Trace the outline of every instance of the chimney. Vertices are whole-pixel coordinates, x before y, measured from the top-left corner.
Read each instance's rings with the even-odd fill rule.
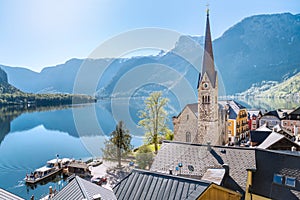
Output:
[[[225,170],[225,176],[229,176],[229,165],[227,164],[223,164],[222,166]]]
[[[95,194],[97,195],[93,195],[92,199],[93,197],[93,200],[101,200],[102,199],[100,194]]]
[[[52,187],[53,186],[49,186],[49,195],[51,196],[53,192]]]
[[[211,142],[207,142],[207,151],[211,151]]]

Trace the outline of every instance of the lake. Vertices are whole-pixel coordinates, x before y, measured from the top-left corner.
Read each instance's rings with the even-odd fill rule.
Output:
[[[46,164],[47,161],[53,159],[58,154],[61,158],[63,157],[86,160],[92,157],[101,157],[101,150],[104,140],[115,128],[116,120],[113,116],[109,104],[102,103],[51,110],[39,112],[22,113],[17,116],[11,117],[14,119],[6,118],[0,120],[0,187],[29,200],[33,194],[37,199],[47,194],[49,186],[58,189],[65,183],[56,181],[42,185],[38,185],[32,188],[27,186],[23,180],[25,175]],[[135,147],[140,146],[143,142],[142,132],[134,125],[132,135],[132,143]],[[98,126],[92,123],[98,121]]]

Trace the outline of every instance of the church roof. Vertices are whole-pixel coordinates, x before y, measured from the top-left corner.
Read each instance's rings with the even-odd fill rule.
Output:
[[[188,104],[187,106],[196,116],[197,118],[198,116],[198,103],[193,103],[195,104]]]
[[[210,26],[209,17],[209,13],[207,13],[206,30],[205,36],[204,53],[203,57],[202,74],[202,78],[206,72],[208,77],[211,82],[212,86],[215,87],[216,83],[217,73],[215,70],[214,64],[214,60],[212,44]],[[201,80],[198,81],[200,82]],[[199,82],[198,84],[199,87]]]

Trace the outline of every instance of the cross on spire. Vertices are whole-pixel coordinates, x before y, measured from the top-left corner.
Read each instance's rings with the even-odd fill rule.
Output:
[[[206,10],[208,16],[209,14],[209,3],[206,4],[207,9]]]

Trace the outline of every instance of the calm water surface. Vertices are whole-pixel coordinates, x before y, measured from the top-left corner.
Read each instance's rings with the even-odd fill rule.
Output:
[[[115,120],[105,103],[99,103],[95,105],[89,105],[81,107],[52,110],[40,112],[24,113],[15,118],[11,121],[2,119],[0,126],[0,187],[29,200],[33,194],[36,199],[48,193],[49,186],[58,189],[62,187],[65,182],[56,180],[44,185],[39,184],[34,187],[25,186],[24,178],[26,174],[46,164],[47,160],[53,159],[57,153],[61,157],[80,159],[85,160],[92,157],[100,157],[104,139],[115,127]],[[89,124],[88,121],[80,122],[79,128],[86,130],[86,132],[79,132],[76,127],[77,126],[74,122],[74,110],[80,114],[90,113],[91,110],[95,110],[95,118],[99,123],[99,127],[94,127]],[[133,136],[132,143],[135,147],[142,144],[142,136],[135,133]],[[90,116],[83,116],[83,119],[90,120]]]

